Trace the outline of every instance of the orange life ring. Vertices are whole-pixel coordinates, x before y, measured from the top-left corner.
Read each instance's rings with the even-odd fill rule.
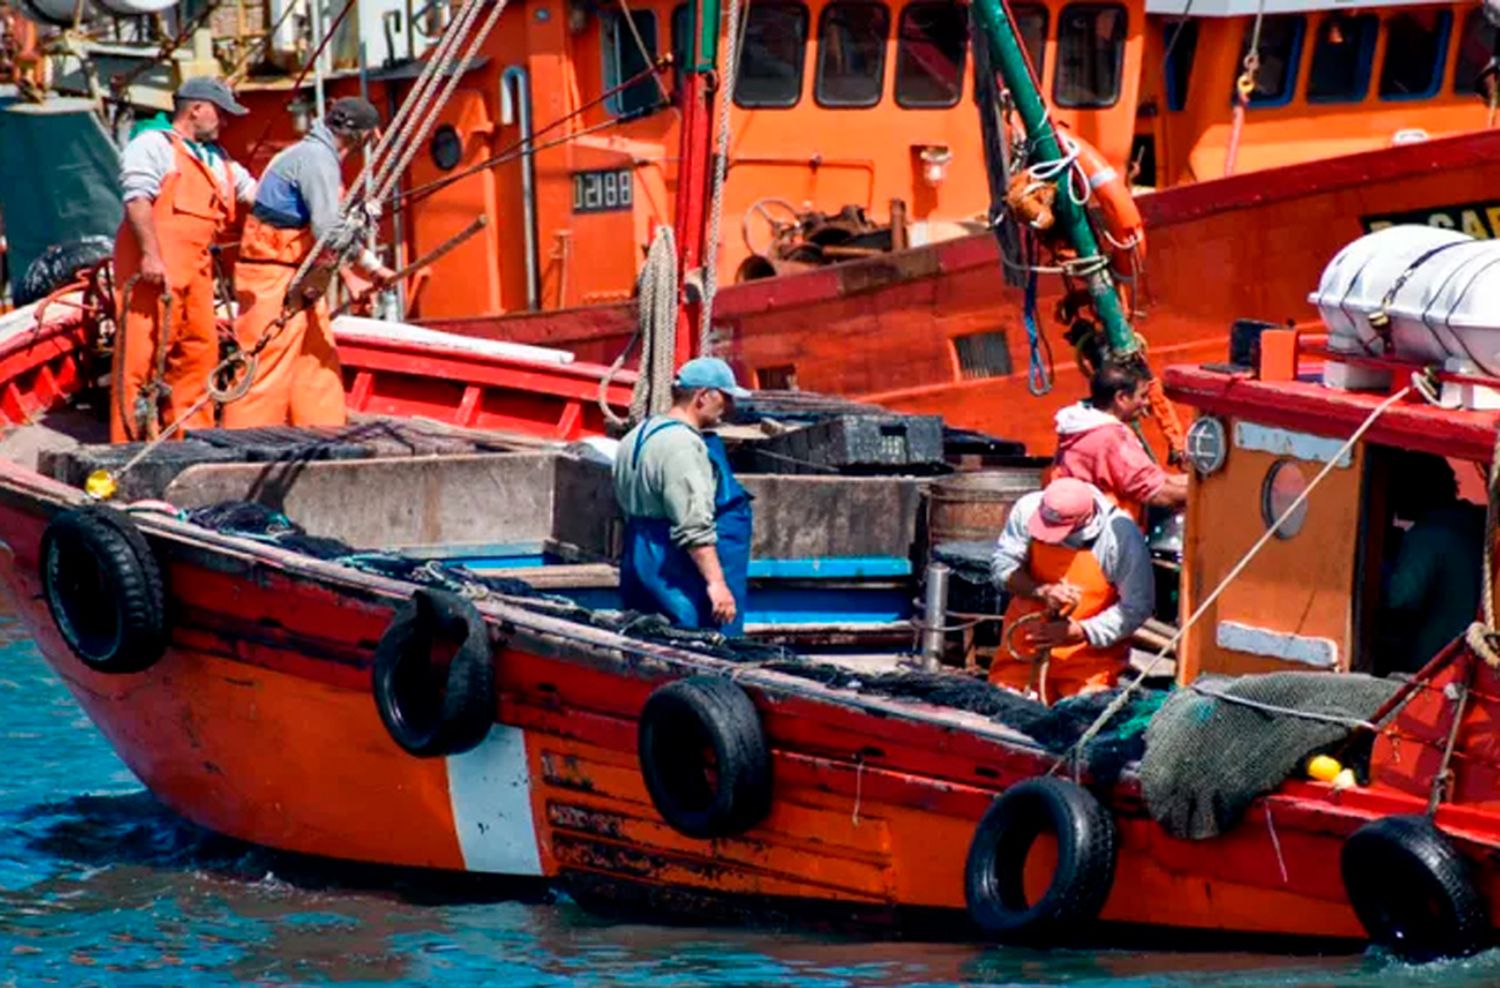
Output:
[[[1079,165],[1088,182],[1091,193],[1090,203],[1095,206],[1108,241],[1104,246],[1113,259],[1114,274],[1125,278],[1131,278],[1145,255],[1145,233],[1143,219],[1124,176],[1107,161],[1099,151],[1083,139],[1069,134],[1067,139],[1077,146]]]

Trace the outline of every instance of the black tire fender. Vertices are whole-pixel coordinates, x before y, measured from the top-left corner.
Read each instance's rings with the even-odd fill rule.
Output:
[[[1384,817],[1367,823],[1348,838],[1341,851],[1341,869],[1346,895],[1372,942],[1407,960],[1422,960],[1471,954],[1485,946],[1491,934],[1487,902],[1474,883],[1472,866],[1426,815],[1421,814]]]
[[[16,290],[16,304],[23,305],[38,301],[75,280],[80,273],[111,257],[114,250],[113,237],[94,235],[50,246],[28,265]]]
[[[1085,788],[1065,779],[1042,777],[1021,782],[1002,793],[985,813],[972,840],[965,867],[965,894],[970,917],[985,933],[1001,938],[1023,936],[1030,940],[1052,938],[1071,933],[1097,919],[1112,889],[1117,849],[1116,825],[1106,809]],[[1057,839],[1057,865],[1046,891],[1034,902],[1028,902],[1023,882],[1027,858],[1036,839],[1046,831]]]
[[[651,694],[639,715],[638,751],[642,775],[656,809],[669,825],[687,836],[706,839],[740,834],[764,820],[771,807],[772,779],[770,752],[759,715],[748,693],[730,679],[713,676],[694,676],[661,686]]]
[[[467,752],[480,744],[493,726],[496,714],[494,662],[487,623],[471,602],[454,594],[421,587],[400,607],[376,646],[373,668],[373,691],[378,712],[393,740],[408,753],[420,757],[437,757]],[[435,660],[435,653],[452,648],[452,657],[445,663]]]
[[[62,511],[50,520],[40,541],[39,566],[43,596],[62,638],[85,665],[102,673],[132,673],[146,670],[163,656],[168,638],[165,613],[165,592],[161,571],[145,539],[127,515],[99,505]]]

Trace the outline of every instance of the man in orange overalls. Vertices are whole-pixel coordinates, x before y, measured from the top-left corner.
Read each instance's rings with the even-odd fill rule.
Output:
[[[123,318],[116,344],[110,416],[111,441],[144,440],[184,416],[205,394],[208,377],[218,361],[214,277],[210,246],[233,224],[237,203],[253,202],[257,185],[245,169],[228,159],[215,142],[221,129],[221,112],[239,116],[247,112],[224,82],[209,77],[187,80],[174,95],[174,115],[170,129],[149,129],[136,136],[123,151],[121,173],[125,214],[117,235],[113,265]],[[205,402],[182,424],[186,427],[212,427],[213,407]]]
[[[297,270],[319,240],[339,223],[342,158],[378,133],[379,117],[374,105],[356,96],[338,99],[302,141],[278,153],[265,170],[250,218],[246,221],[235,271],[235,291],[240,311],[235,330],[239,346],[249,352],[265,337],[247,394],[224,406],[222,424],[229,429],[277,425],[334,426],[347,422],[343,384],[325,299],[302,300],[280,329],[276,326]],[[366,250],[352,266],[378,284],[388,282],[394,275]]]
[[[1114,686],[1128,663],[1130,635],[1153,613],[1155,589],[1148,547],[1135,521],[1093,486],[1071,477],[1053,480],[1044,490],[1023,496],[1012,509],[992,560],[992,580],[1012,595],[1005,616],[1004,643],[990,667],[991,683],[1040,695],[1046,702]]]

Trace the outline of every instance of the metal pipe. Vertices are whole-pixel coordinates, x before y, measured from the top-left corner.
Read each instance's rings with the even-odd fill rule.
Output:
[[[311,16],[313,40],[313,70],[316,117],[320,120],[325,116],[325,97],[323,64],[324,40],[323,0],[309,0]]]
[[[923,622],[919,650],[923,668],[934,672],[938,667],[944,650],[950,567],[940,562],[929,563],[925,573],[925,592]]]
[[[529,78],[527,70],[523,66],[511,65],[502,72],[500,91],[500,113],[502,125],[519,124],[519,138],[524,149],[521,155],[523,246],[525,263],[527,309],[534,311],[540,308],[540,271],[537,234],[537,210],[535,184],[535,171]]]

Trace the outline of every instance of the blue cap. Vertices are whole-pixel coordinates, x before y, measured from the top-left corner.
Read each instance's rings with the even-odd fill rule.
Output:
[[[207,76],[191,78],[183,82],[174,95],[175,100],[182,102],[195,101],[206,101],[233,115],[242,116],[249,112],[247,108],[238,102],[229,86],[221,80]]]
[[[721,391],[736,399],[748,398],[752,392],[737,385],[733,371],[723,359],[712,357],[700,357],[688,361],[680,367],[673,385],[682,388],[709,388]]]

